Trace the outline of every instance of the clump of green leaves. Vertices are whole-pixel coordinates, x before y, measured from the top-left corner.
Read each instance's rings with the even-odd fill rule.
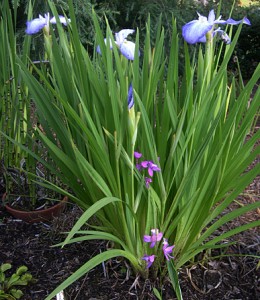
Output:
[[[99,45],[102,55],[94,53],[91,57],[81,43],[72,0],[68,0],[71,24],[66,32],[60,23],[53,32],[50,66],[48,70],[35,66],[36,78],[18,56],[17,63],[21,69],[21,76],[40,114],[39,123],[44,127],[36,130],[37,137],[46,148],[57,168],[43,160],[38,160],[71,188],[73,193],[62,190],[51,182],[48,186],[66,195],[85,211],[61,245],[95,239],[109,240],[116,246],[93,257],[68,278],[45,299],[51,299],[90,270],[105,261],[115,257],[123,257],[129,261],[135,273],[145,278],[163,278],[168,271],[178,299],[182,299],[180,285],[178,281],[178,270],[186,263],[196,258],[199,253],[212,249],[227,247],[227,239],[240,232],[260,225],[260,221],[253,221],[219,235],[218,231],[221,226],[247,212],[258,208],[260,203],[252,203],[227,213],[226,209],[257,175],[260,169],[253,168],[245,172],[260,152],[255,146],[260,133],[251,134],[259,103],[260,88],[251,99],[252,91],[260,77],[260,64],[245,87],[242,80],[238,85],[235,79],[229,80],[227,66],[233,54],[242,26],[240,25],[230,45],[222,46],[214,39],[209,40],[206,46],[194,44],[192,49],[184,43],[184,51],[178,46],[182,43],[176,21],[172,20],[170,47],[165,39],[165,29],[159,26],[155,35],[155,47],[152,46],[152,35],[150,18],[147,22],[145,40],[140,39],[139,30],[136,31],[135,58],[132,62],[120,55],[114,42],[114,34],[108,26],[105,38],[97,16],[93,11],[93,21],[96,32],[95,45]],[[155,256],[147,244],[147,240],[161,242],[157,235],[145,236],[150,232],[161,233],[174,246],[173,258],[165,264],[165,253],[170,254],[164,240],[164,251],[157,251]],[[151,177],[157,165],[160,170],[154,176],[152,182],[140,170],[140,163],[133,152],[141,152],[147,161],[140,162]],[[51,0],[48,0],[53,15],[59,16]],[[134,105],[129,108],[129,96],[131,89]],[[37,159],[37,155],[28,146],[28,152]],[[92,230],[80,230],[87,223]],[[196,46],[197,56],[189,55]],[[138,57],[138,48],[142,43],[143,49]],[[91,223],[92,215],[99,222]],[[183,60],[183,75],[179,71]],[[112,40],[112,46],[104,42]],[[144,261],[149,262],[149,270]]]
[[[0,266],[0,300],[4,299],[11,300],[15,299],[19,299],[23,296],[23,292],[19,289],[16,288],[16,286],[24,286],[28,284],[29,283],[34,281],[33,277],[28,271],[27,273],[28,269],[26,266],[22,266],[18,267],[15,273],[14,273],[9,277],[7,277],[5,272],[11,269],[12,268],[11,264],[7,263],[5,263]]]

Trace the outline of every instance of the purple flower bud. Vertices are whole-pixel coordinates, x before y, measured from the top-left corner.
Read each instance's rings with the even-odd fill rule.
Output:
[[[152,183],[152,179],[149,177],[145,177],[145,180],[146,188],[149,188],[150,187],[150,183]]]
[[[132,84],[130,84],[128,92],[128,109],[131,109],[133,107],[134,103],[133,91]]]

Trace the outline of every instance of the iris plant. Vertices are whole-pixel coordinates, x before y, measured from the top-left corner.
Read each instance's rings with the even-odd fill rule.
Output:
[[[134,60],[135,47],[135,43],[131,42],[126,39],[128,35],[132,34],[136,31],[132,29],[124,29],[115,34],[115,43],[119,49],[123,56],[130,60]],[[100,46],[97,46],[96,52],[97,51],[100,55],[101,53],[101,51]],[[112,49],[112,43],[110,39],[110,49]],[[105,38],[104,41],[106,45],[107,40]]]
[[[152,233],[151,236],[147,235],[144,235],[143,240],[145,242],[151,243],[150,248],[152,248],[155,246],[156,242],[160,242],[164,234],[157,229],[152,229],[151,232]],[[172,253],[173,249],[175,246],[173,245],[171,246],[170,247],[167,239],[163,238],[163,245],[162,249],[165,257],[168,261],[172,258],[174,258],[174,257],[170,255]],[[155,255],[150,255],[150,256],[145,254],[145,255],[141,258],[147,262],[147,268],[150,268],[155,259]]]
[[[191,21],[182,27],[182,34],[186,42],[190,44],[193,44],[201,42],[204,43],[206,42],[206,34],[211,31],[211,34],[213,38],[216,34],[220,35],[220,36],[225,43],[230,44],[231,40],[224,30],[218,28],[214,31],[215,24],[230,25],[236,25],[242,23],[249,25],[251,25],[250,21],[246,17],[241,20],[237,21],[230,18],[226,20],[222,20],[220,15],[216,20],[215,14],[213,9],[209,13],[208,18],[203,16],[198,13],[199,19]]]
[[[27,21],[26,26],[27,24],[26,33],[30,35],[38,33],[40,30],[45,29],[46,29],[47,32],[49,32],[49,24],[56,24],[57,22],[55,17],[50,18],[50,17],[49,13],[44,14],[44,17],[40,15],[39,14],[39,18],[36,18],[30,21]],[[62,24],[66,26],[67,26],[68,23],[66,22],[70,22],[70,19],[67,19],[63,16],[59,16],[59,19]]]
[[[248,100],[260,77],[260,65],[246,85],[242,89],[233,77],[229,82],[228,64],[232,56],[240,30],[236,32],[232,46],[223,51],[213,43],[208,42],[217,28],[216,24],[235,24],[240,21],[216,19],[212,10],[207,18],[200,16],[198,21],[193,21],[184,26],[183,32],[188,42],[195,43],[207,37],[207,47],[199,49],[198,59],[191,59],[188,49],[180,54],[177,24],[173,20],[172,41],[169,51],[170,57],[166,56],[164,30],[158,26],[155,43],[151,45],[151,29],[148,21],[142,63],[130,63],[126,60],[102,53],[102,57],[90,57],[88,51],[83,51],[76,25],[76,19],[72,20],[70,35],[62,34],[53,45],[49,68],[37,68],[37,76],[17,57],[18,66],[21,70],[21,77],[39,111],[39,122],[46,130],[37,129],[37,136],[50,156],[49,163],[39,157],[41,162],[70,189],[64,190],[49,183],[45,185],[63,193],[80,206],[84,212],[69,233],[62,246],[75,242],[104,239],[114,245],[113,249],[105,250],[93,257],[70,276],[45,299],[50,300],[60,291],[103,262],[120,256],[130,262],[133,272],[145,278],[149,276],[164,276],[167,269],[178,299],[182,299],[180,285],[178,281],[178,270],[185,264],[194,259],[202,251],[228,246],[230,237],[252,227],[260,226],[258,220],[230,230],[221,235],[216,234],[221,226],[247,212],[260,207],[258,202],[248,204],[233,211],[222,214],[259,173],[258,167],[246,172],[247,167],[255,160],[260,150],[255,147],[260,135],[255,133],[247,140],[247,134],[251,132],[259,106],[260,90],[256,91],[248,106]],[[125,40],[134,30],[126,29],[113,36],[108,29],[107,47],[102,47],[102,52],[109,49],[111,43],[123,53],[129,43]],[[93,10],[93,19],[98,41],[104,41],[97,17]],[[161,158],[153,161],[145,154],[153,152]],[[178,70],[181,66],[184,54],[185,70],[180,76]],[[90,224],[90,230],[80,230],[85,224]],[[73,12],[73,1],[69,0],[70,11]],[[146,268],[154,268],[150,275]],[[97,222],[90,223],[94,215]],[[53,1],[48,0],[54,10]],[[53,138],[53,132],[59,140]],[[135,150],[142,150],[143,154]]]

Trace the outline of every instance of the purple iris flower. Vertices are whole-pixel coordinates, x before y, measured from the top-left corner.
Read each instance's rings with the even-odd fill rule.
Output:
[[[155,255],[149,255],[151,256],[147,255],[144,255],[142,259],[146,261],[147,263],[147,268],[150,268],[155,259]]]
[[[215,17],[214,9],[209,12],[208,18],[204,16],[203,16],[198,13],[199,18],[196,20],[191,21],[183,26],[182,29],[182,34],[185,41],[190,44],[194,44],[200,42],[205,43],[206,41],[206,33],[213,29],[215,24],[223,24],[236,25],[242,23],[249,25],[251,25],[250,21],[246,18],[246,17],[241,20],[237,21],[230,18],[227,20],[221,20],[221,15],[217,20]],[[224,37],[224,41],[226,40],[229,44],[230,42],[230,38],[228,37],[226,33],[225,33]],[[212,32],[213,36],[214,36],[215,32]],[[216,30],[216,34],[218,30]]]
[[[164,238],[163,245],[163,251],[166,259],[169,260],[171,259],[169,258],[175,258],[169,254],[172,253],[174,247],[175,247],[174,245],[170,246],[169,245],[167,239]]]
[[[131,109],[133,107],[134,103],[133,93],[133,89],[132,84],[130,84],[128,92],[128,109]]]
[[[38,33],[38,32],[44,28],[44,27],[49,25],[49,23],[56,24],[56,19],[57,18],[53,17],[50,19],[49,13],[45,13],[44,17],[41,15],[39,15],[39,18],[36,18],[30,21],[27,21],[26,26],[27,24],[26,33],[26,34],[30,34],[29,35]],[[67,25],[67,21],[65,17],[63,16],[59,16],[59,18],[60,22],[64,25]],[[70,22],[70,19],[67,20]]]
[[[161,170],[157,165],[152,162],[154,161],[145,161],[141,162],[141,164],[142,168],[147,168],[148,170],[148,174],[152,177],[153,175],[154,170],[156,172],[161,171]]]
[[[161,231],[160,233],[158,229],[152,229],[151,231],[152,235],[150,236],[148,235],[144,235],[143,240],[145,242],[151,243],[150,248],[153,248],[155,246],[156,242],[160,241],[162,239],[163,235],[163,234]]]

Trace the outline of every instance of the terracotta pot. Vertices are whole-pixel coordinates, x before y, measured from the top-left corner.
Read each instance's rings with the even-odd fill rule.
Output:
[[[47,221],[51,221],[53,218],[58,216],[63,212],[65,207],[68,200],[68,198],[66,195],[64,198],[55,205],[46,209],[31,211],[24,211],[12,208],[10,205],[6,204],[5,207],[8,212],[13,216],[18,219],[22,220],[29,223],[35,223]],[[6,192],[3,196],[3,204],[6,197]]]

